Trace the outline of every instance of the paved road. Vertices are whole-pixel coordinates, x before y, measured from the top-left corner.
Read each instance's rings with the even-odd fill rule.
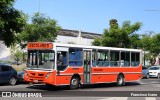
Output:
[[[54,88],[54,87],[51,88],[46,86],[42,84],[33,85],[25,84],[21,84],[14,86],[4,85],[0,85],[0,91],[17,91],[22,93],[27,91],[27,93],[33,93],[38,92],[42,93],[42,96],[48,99],[56,100],[58,97],[58,100],[71,100],[69,99],[76,100],[136,100],[134,99],[141,100],[160,100],[160,98],[155,96],[157,95],[160,96],[160,79],[157,79],[153,78],[151,79],[143,79],[137,82],[127,83],[126,86],[120,87],[115,86],[115,84],[102,84],[90,85],[86,85],[79,89],[75,90],[68,90],[68,88],[67,86],[59,87]],[[132,95],[133,96],[138,95],[142,95],[142,97],[128,97]],[[153,96],[147,97],[145,96],[149,94],[154,96],[152,97]],[[43,98],[39,98],[39,100],[41,99],[45,99]],[[30,99],[28,98],[22,98],[25,99]],[[70,97],[73,96],[74,94],[74,97]],[[52,98],[48,98],[51,97],[52,95]],[[158,92],[155,92],[156,91]],[[45,97],[46,96],[48,97]]]

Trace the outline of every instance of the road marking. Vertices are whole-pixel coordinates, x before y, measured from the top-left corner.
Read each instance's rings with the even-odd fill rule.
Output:
[[[127,100],[130,98],[128,97],[113,97],[109,98],[99,99],[97,100]],[[132,100],[136,99],[145,100],[156,100],[156,98],[152,97],[138,97],[140,98],[134,97],[136,98],[132,97],[130,99],[134,99]]]
[[[141,85],[145,85],[156,84],[160,83],[160,82],[154,81],[149,82],[145,83],[147,82],[140,82]]]
[[[99,100],[127,100],[129,98],[127,97],[114,97],[110,98],[98,99]]]
[[[145,100],[156,100],[156,98],[148,97],[147,96]]]
[[[150,81],[152,82],[148,82],[151,83],[160,83],[156,81]]]

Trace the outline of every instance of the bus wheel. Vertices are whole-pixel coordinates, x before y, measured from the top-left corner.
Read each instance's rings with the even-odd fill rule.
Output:
[[[55,86],[51,84],[47,84],[45,85],[49,88],[54,88]]]
[[[117,78],[117,86],[121,86],[125,85],[124,78],[125,77],[121,74],[119,74]]]
[[[78,88],[80,83],[80,79],[77,77],[73,77],[70,82],[70,89],[77,89]]]

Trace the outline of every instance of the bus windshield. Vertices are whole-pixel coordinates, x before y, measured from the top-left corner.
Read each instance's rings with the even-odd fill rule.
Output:
[[[53,50],[29,50],[28,53],[27,68],[34,69],[53,69],[54,67],[54,63],[55,59],[54,61],[55,55],[55,54]]]

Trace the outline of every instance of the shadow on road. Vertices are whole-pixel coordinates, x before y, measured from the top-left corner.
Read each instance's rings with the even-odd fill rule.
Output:
[[[1,82],[0,86],[6,86],[10,84],[2,83]]]
[[[69,90],[69,87],[67,86],[47,86],[44,84],[34,84],[25,88],[35,89],[39,90],[37,89],[42,90],[55,91],[65,90]]]
[[[29,89],[37,89],[41,90],[54,91],[58,91],[69,90],[69,86],[47,86],[44,84],[33,84],[33,85],[26,87]],[[99,84],[87,85],[83,85],[78,89],[83,89],[98,88],[107,88],[116,87],[118,86],[114,83],[102,83],[104,84]],[[127,84],[123,87],[130,86],[141,85],[139,83],[135,82],[128,82],[130,83],[125,83]]]

